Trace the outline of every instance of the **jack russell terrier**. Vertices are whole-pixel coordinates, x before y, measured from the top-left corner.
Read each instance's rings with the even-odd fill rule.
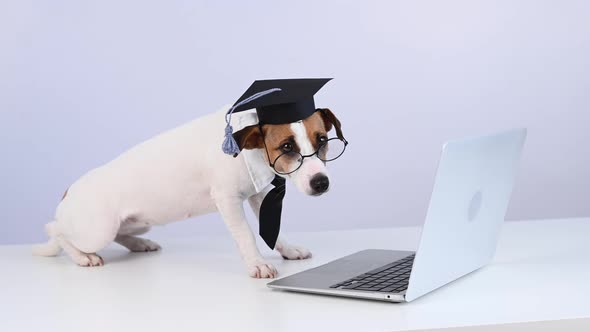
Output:
[[[243,203],[246,199],[258,218],[264,198],[274,187],[270,184],[277,175],[284,179],[290,179],[301,192],[310,195],[321,195],[329,190],[329,180],[322,149],[328,140],[327,133],[334,127],[342,141],[346,142],[341,135],[340,122],[329,109],[313,109],[311,115],[303,114],[306,118],[288,123],[275,124],[261,121],[261,107],[257,108],[257,113],[243,112],[233,114],[234,125],[240,128],[232,136],[240,152],[234,159],[219,150],[223,139],[220,135],[229,107],[225,107],[220,111],[210,114],[166,132],[137,145],[110,162],[87,173],[69,187],[57,207],[54,220],[45,225],[50,241],[33,247],[33,254],[43,256],[57,256],[63,249],[75,263],[81,266],[102,266],[104,260],[96,253],[114,241],[133,252],[154,251],[162,248],[155,242],[138,236],[149,231],[150,227],[218,211],[236,243],[250,276],[256,278],[275,278],[278,271],[262,257],[256,245],[255,238],[246,220]],[[286,259],[305,259],[312,256],[308,249],[287,243],[282,237],[277,237],[274,249]],[[285,158],[289,153],[301,156],[301,158]],[[274,84],[289,80],[273,80]]]

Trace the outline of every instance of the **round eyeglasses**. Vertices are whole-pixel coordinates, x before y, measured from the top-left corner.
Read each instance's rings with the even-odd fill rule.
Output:
[[[302,165],[305,158],[316,156],[324,162],[332,161],[340,157],[344,152],[349,142],[344,139],[335,137],[329,139],[322,143],[314,153],[307,155],[303,155],[296,151],[285,152],[277,157],[270,165],[274,169],[277,174],[286,175],[297,171]]]

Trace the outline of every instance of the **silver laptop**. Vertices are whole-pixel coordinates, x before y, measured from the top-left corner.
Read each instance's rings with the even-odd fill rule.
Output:
[[[268,287],[283,290],[397,302],[411,301],[488,264],[493,258],[501,225],[504,220],[515,177],[517,166],[526,136],[526,129],[516,129],[487,136],[450,141],[444,144],[431,197],[417,252],[372,249],[361,251],[323,265],[269,283]]]

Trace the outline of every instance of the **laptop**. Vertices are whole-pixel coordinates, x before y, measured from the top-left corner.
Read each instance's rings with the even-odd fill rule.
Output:
[[[419,245],[417,252],[374,249],[364,250],[314,268],[268,283],[267,286],[274,289],[394,302],[409,302],[484,266],[492,260],[508,205],[518,164],[526,136],[526,129],[521,128],[484,136],[450,141],[444,144]]]

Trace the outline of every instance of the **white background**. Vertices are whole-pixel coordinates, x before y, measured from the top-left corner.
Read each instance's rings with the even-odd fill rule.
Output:
[[[50,220],[63,191],[83,173],[110,160],[128,148],[160,132],[215,110],[221,105],[234,102],[255,78],[334,77],[316,97],[318,107],[330,107],[341,119],[345,135],[351,143],[345,155],[331,165],[333,187],[328,195],[318,198],[304,197],[291,185],[285,202],[283,230],[312,230],[421,224],[424,217],[442,142],[449,139],[517,126],[529,127],[529,136],[507,219],[531,219],[590,215],[589,111],[590,107],[590,3],[583,1],[292,1],[285,3],[254,1],[4,1],[0,2],[0,184],[0,243],[44,241],[43,224]],[[211,215],[154,230],[172,235],[225,231],[218,215]]]

